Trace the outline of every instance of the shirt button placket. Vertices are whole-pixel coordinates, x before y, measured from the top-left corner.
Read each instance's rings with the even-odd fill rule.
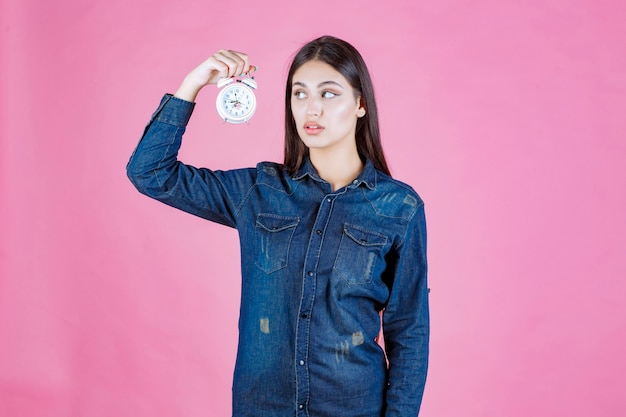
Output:
[[[304,271],[306,271],[303,284],[303,290],[299,314],[297,319],[296,342],[296,356],[297,364],[296,368],[297,398],[296,397],[298,413],[302,415],[307,415],[306,405],[308,401],[309,391],[309,384],[307,360],[308,355],[310,316],[314,299],[316,283],[315,277],[324,231],[330,215],[333,200],[329,197],[325,197],[320,206],[313,228],[315,232],[311,235],[307,249],[305,260]]]

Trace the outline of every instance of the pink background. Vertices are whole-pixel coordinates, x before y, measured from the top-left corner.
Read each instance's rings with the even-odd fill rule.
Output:
[[[604,0],[499,1],[338,1],[334,0],[239,2],[114,0],[100,1],[1,0],[0,140],[0,417],[230,416],[230,389],[235,352],[239,289],[237,233],[161,205],[138,194],[125,177],[125,164],[163,92],[173,92],[189,69],[221,47],[248,52],[259,69],[258,111],[250,126],[222,126],[214,110],[215,87],[202,92],[181,153],[185,162],[217,168],[250,166],[261,160],[281,160],[283,85],[290,56],[306,41],[326,33],[349,39],[363,54],[373,75],[378,95],[385,149],[394,175],[413,185],[427,202],[432,322],[432,361],[421,415],[437,417],[617,416],[626,414],[626,220],[626,7],[620,2]]]

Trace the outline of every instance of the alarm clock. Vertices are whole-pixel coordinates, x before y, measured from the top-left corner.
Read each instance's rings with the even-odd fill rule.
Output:
[[[220,80],[217,84],[218,88],[221,88],[216,100],[217,111],[221,119],[225,122],[235,124],[248,123],[251,118],[254,114],[256,109],[256,97],[254,91],[257,87],[257,83],[252,76],[243,78],[227,78]]]

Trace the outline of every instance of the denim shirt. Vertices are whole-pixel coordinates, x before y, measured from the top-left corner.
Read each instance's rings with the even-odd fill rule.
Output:
[[[166,94],[149,123],[127,166],[127,175],[139,191],[164,203],[211,221],[237,229],[240,238],[242,282],[238,349],[233,382],[233,416],[238,417],[344,417],[417,416],[419,411],[427,373],[429,333],[425,216],[422,200],[410,187],[380,172],[368,161],[359,177],[347,186],[335,191],[318,174],[308,159],[295,175],[289,175],[280,164],[263,162],[252,168],[218,171],[186,165],[177,160],[177,153],[194,104]],[[385,350],[377,342],[382,324]]]

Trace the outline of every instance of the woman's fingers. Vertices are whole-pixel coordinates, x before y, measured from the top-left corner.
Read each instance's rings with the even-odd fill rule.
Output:
[[[251,72],[252,67],[251,67],[249,62],[249,58],[247,54],[231,50],[219,50],[214,56],[214,58],[228,67],[227,75],[224,75],[228,77],[239,76]]]
[[[190,101],[194,101],[200,89],[209,84],[217,84],[221,79],[253,73],[257,68],[249,64],[249,58],[247,54],[231,50],[222,49],[211,56],[188,74],[175,95],[180,98]]]

